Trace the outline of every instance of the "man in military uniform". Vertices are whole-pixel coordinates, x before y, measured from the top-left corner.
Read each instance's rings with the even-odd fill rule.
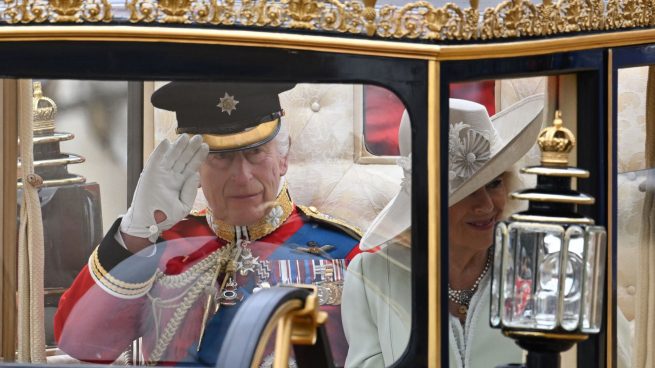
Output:
[[[55,333],[61,349],[78,359],[96,362],[112,362],[136,339],[142,337],[142,355],[150,364],[167,364],[190,361],[213,366],[229,324],[244,299],[261,288],[290,283],[313,283],[318,285],[322,308],[330,314],[327,327],[337,364],[342,366],[347,348],[341,327],[340,304],[342,282],[346,264],[358,251],[359,230],[312,208],[293,204],[284,179],[288,163],[289,135],[280,119],[283,114],[277,94],[294,87],[288,84],[213,83],[171,82],[152,95],[153,106],[176,112],[179,137],[173,144],[165,140],[155,149],[142,173],[129,212],[114,224],[61,300],[55,320]],[[206,210],[189,214],[199,183],[209,204]]]

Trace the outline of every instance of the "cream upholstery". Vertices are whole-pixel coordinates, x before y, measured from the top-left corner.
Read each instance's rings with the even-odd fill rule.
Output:
[[[640,239],[640,230],[642,217],[644,193],[638,190],[638,186],[643,179],[632,173],[620,174],[618,178],[618,245],[617,292],[618,306],[628,321],[633,321],[635,314],[635,308],[636,282],[638,266],[638,250],[637,246]]]
[[[618,182],[618,213],[617,220],[618,234],[617,290],[618,306],[628,321],[633,321],[635,314],[636,283],[638,268],[638,255],[637,246],[640,240],[644,193],[638,190],[638,185],[645,180],[636,171],[645,169],[644,142],[645,136],[646,88],[648,67],[623,69],[619,71],[618,96]]]
[[[286,114],[285,119],[290,128],[291,144],[289,171],[287,177],[293,198],[297,203],[316,206],[320,211],[342,219],[365,230],[378,213],[397,192],[402,174],[401,168],[392,163],[383,165],[361,164],[355,162],[356,139],[362,134],[361,121],[357,125],[357,120],[362,118],[360,111],[361,106],[354,106],[360,101],[361,87],[350,85],[333,85],[299,84],[292,90],[281,95],[281,102]]]
[[[637,298],[639,294],[637,279],[639,272],[644,272],[639,266],[641,231],[645,194],[639,190],[639,186],[645,179],[641,170],[645,170],[645,139],[646,91],[648,75],[648,67],[619,69],[618,76],[617,97],[618,122],[617,120],[618,136],[617,162],[619,174],[617,181],[618,186],[617,243],[618,254],[617,265],[617,301],[618,305],[617,316],[617,362],[619,368],[631,367],[635,352],[638,348],[634,341]]]

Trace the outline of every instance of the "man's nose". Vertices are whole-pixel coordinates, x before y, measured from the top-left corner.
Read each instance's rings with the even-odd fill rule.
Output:
[[[230,176],[231,180],[238,182],[246,182],[252,177],[251,172],[251,165],[249,161],[245,159],[242,153],[238,152],[240,153],[235,154],[234,160],[232,162],[230,168]]]

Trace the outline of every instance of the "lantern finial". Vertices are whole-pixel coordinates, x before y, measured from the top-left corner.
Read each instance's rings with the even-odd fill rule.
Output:
[[[575,146],[575,136],[570,130],[564,127],[563,121],[561,116],[561,112],[557,110],[553,121],[553,125],[545,128],[541,132],[538,137],[538,144],[542,152],[541,159],[542,165],[549,166],[567,166],[569,162],[568,158],[571,151]]]
[[[47,97],[43,96],[42,88],[40,82],[33,82],[33,100],[32,104],[34,124],[34,131],[54,131],[55,127],[55,118],[57,111],[57,107],[54,101]]]

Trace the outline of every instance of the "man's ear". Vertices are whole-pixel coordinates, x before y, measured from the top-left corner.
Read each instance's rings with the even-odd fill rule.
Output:
[[[288,146],[286,151],[287,151],[284,156],[280,158],[280,174],[281,176],[286,175],[286,173],[288,169],[288,157],[292,141],[290,135],[288,138]]]
[[[288,169],[288,155],[286,155],[281,157],[280,158],[280,176],[286,175],[286,173]]]

